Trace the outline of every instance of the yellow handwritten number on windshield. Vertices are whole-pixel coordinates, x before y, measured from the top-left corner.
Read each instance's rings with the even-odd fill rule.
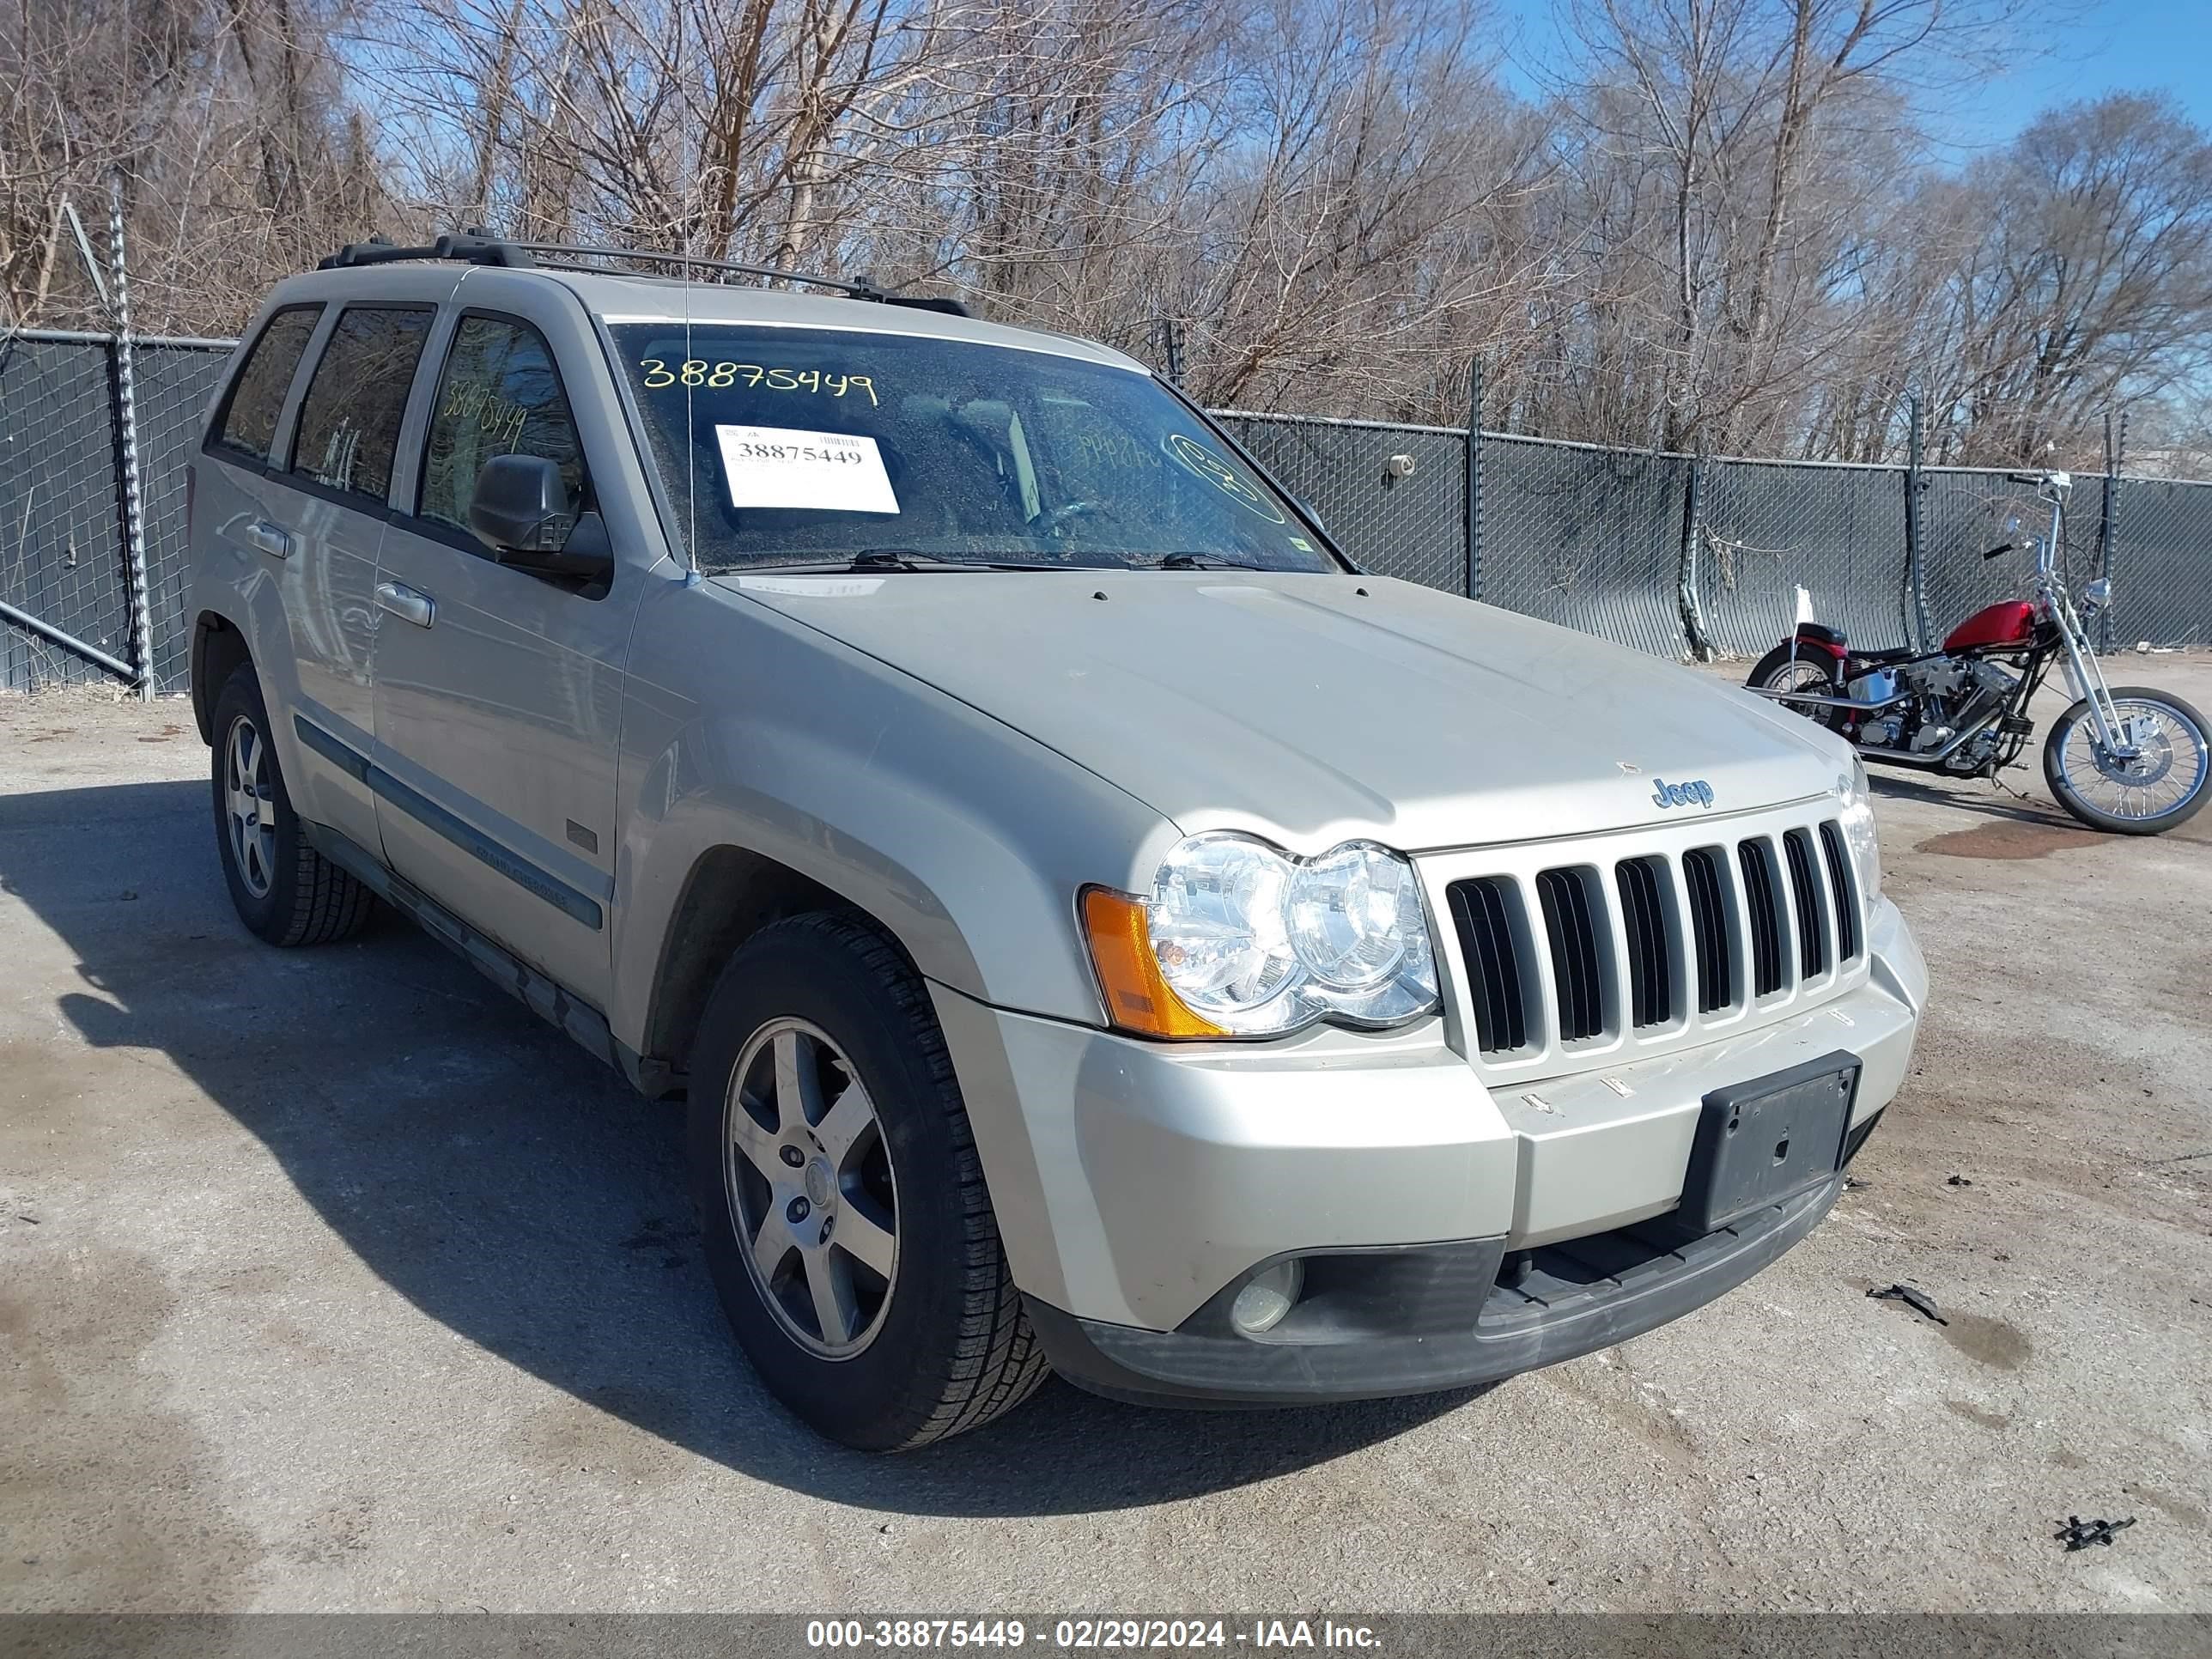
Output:
[[[799,391],[843,398],[850,392],[866,392],[872,407],[880,404],[871,376],[837,374],[813,369],[800,371],[738,362],[686,360],[672,368],[665,359],[639,359],[644,386],[655,390],[682,385],[688,387],[720,390],[737,385],[741,375],[744,387],[787,392]]]

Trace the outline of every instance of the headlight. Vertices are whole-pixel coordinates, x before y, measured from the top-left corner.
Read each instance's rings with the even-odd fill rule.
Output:
[[[1878,840],[1864,761],[1854,755],[1850,773],[1838,778],[1837,790],[1842,806],[1838,819],[1851,854],[1863,903],[1869,907],[1881,896],[1882,876]]]
[[[1407,860],[1372,842],[1347,842],[1310,860],[1297,860],[1248,836],[1216,832],[1178,843],[1162,862],[1148,901],[1091,889],[1084,904],[1093,958],[1116,1024],[1155,1036],[1274,1036],[1329,1018],[1369,1025],[1393,1024],[1435,1008],[1437,1000],[1435,965],[1418,881]]]

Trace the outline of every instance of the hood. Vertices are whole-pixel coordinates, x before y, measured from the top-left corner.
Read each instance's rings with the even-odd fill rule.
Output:
[[[1594,637],[1413,585],[1371,576],[1057,570],[819,576],[770,573],[718,576],[717,583],[893,665],[1030,736],[1141,799],[1188,833],[1234,827],[1265,835],[1298,853],[1363,836],[1409,853],[1577,835],[1775,805],[1831,791],[1849,762],[1818,727],[1757,697]],[[1657,784],[1706,785],[1689,791],[1662,806]]]

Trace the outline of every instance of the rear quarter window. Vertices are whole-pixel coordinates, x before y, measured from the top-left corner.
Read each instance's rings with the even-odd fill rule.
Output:
[[[211,435],[215,445],[240,457],[264,465],[270,459],[277,423],[301,358],[320,316],[322,306],[290,307],[274,314],[249,349],[233,383]]]
[[[293,444],[292,475],[331,489],[383,502],[389,492],[401,424],[419,358],[434,313],[432,308],[350,306],[342,313],[329,338],[303,400]]]

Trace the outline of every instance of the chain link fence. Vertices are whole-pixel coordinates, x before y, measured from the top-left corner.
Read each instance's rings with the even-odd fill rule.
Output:
[[[2033,489],[1985,470],[1758,460],[1623,450],[1480,430],[1229,410],[1218,418],[1261,467],[1312,510],[1363,567],[1589,632],[1660,656],[1759,655],[1789,633],[1804,588],[1814,615],[1869,647],[1929,646],[1977,607],[2026,592],[2026,553],[1984,562],[1987,549],[2045,526]],[[168,339],[134,340],[132,417],[123,416],[120,344],[109,336],[27,331],[0,337],[0,690],[108,678],[159,690],[182,690],[187,673],[185,468],[233,343]],[[2116,592],[2105,641],[2109,647],[2212,643],[2212,484],[2090,475],[2079,477],[2069,512],[2067,570],[2075,580],[2107,574]],[[142,646],[133,611],[125,457],[135,453],[141,482],[146,624]]]
[[[1224,411],[1216,416],[1273,479],[1310,508],[1341,544],[1376,550],[1368,567],[1381,574],[1455,592],[1467,592],[1470,552],[1467,526],[1468,482],[1466,433],[1454,428]]]
[[[123,419],[118,342],[100,335],[27,331],[0,337],[0,690],[33,690],[59,684],[114,679],[157,690],[181,689],[187,673],[185,464],[198,444],[200,423],[228,360],[231,342],[158,339],[133,340],[135,391],[131,421]],[[124,485],[125,457],[135,449],[140,475],[148,638],[142,662],[131,600],[130,527]]]

